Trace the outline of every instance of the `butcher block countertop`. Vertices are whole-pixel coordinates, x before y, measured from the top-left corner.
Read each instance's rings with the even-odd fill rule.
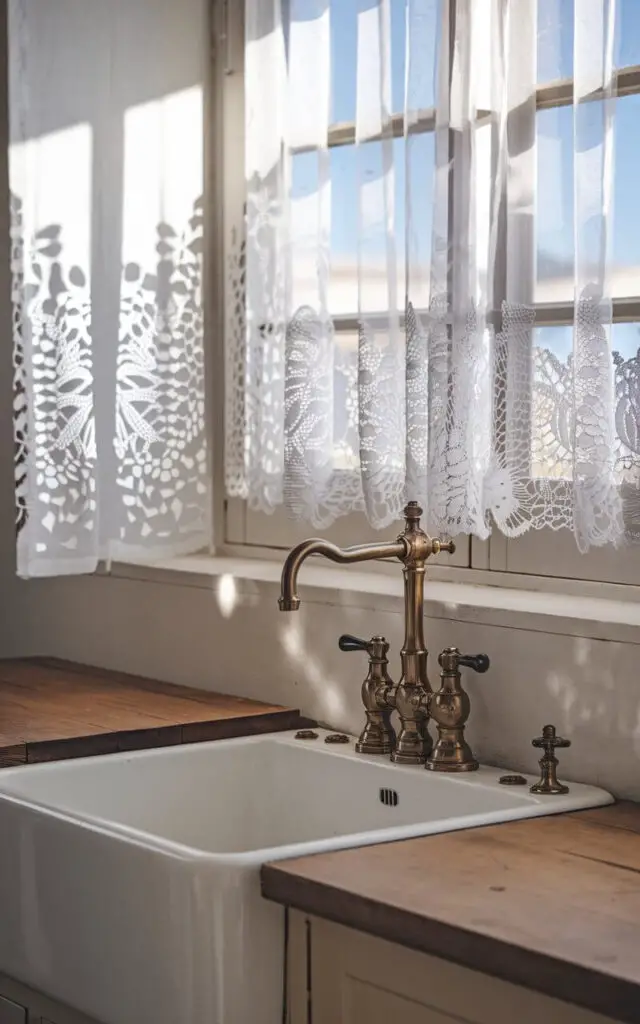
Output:
[[[0,768],[31,763],[233,737],[298,728],[307,723],[296,710],[232,696],[179,686],[49,658],[33,658],[17,660],[0,660]]]
[[[640,804],[621,803],[611,806],[279,862],[262,868],[263,894],[272,900],[590,1009],[629,1024],[640,1024]]]

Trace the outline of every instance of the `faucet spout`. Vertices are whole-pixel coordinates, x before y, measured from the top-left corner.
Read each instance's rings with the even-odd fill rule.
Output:
[[[311,555],[323,555],[332,561],[347,565],[353,562],[367,562],[375,558],[404,558],[407,554],[407,545],[400,539],[380,544],[357,544],[350,548],[340,548],[335,544],[315,537],[308,541],[303,541],[290,551],[285,561],[281,584],[281,593],[278,603],[281,611],[297,611],[300,606],[300,599],[297,593],[298,573],[303,562]]]
[[[289,552],[283,567],[281,579],[281,594],[278,602],[280,611],[295,611],[299,609],[300,601],[297,592],[297,577],[303,563],[311,554],[319,554],[336,563],[348,564],[376,559],[395,557],[403,561],[407,554],[407,544],[401,537],[392,542],[374,543],[342,548],[328,541],[318,538],[313,538],[300,543]]]

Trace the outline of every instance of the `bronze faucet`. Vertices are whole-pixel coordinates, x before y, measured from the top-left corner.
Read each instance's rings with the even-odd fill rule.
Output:
[[[530,787],[531,793],[558,795],[569,793],[569,787],[557,780],[557,772],[558,760],[554,753],[557,748],[566,748],[571,745],[571,741],[557,736],[555,727],[549,724],[544,726],[541,736],[532,740],[532,745],[545,751],[539,762],[541,776],[539,781]]]
[[[432,751],[427,760],[426,767],[431,770],[450,772],[472,771],[478,769],[478,763],[464,737],[465,724],[470,713],[470,703],[468,695],[461,685],[460,666],[466,666],[479,673],[485,673],[491,664],[486,654],[464,655],[455,647],[444,648],[438,659],[441,669],[441,688],[430,696],[429,705],[429,712],[437,727],[437,739]]]
[[[425,563],[429,557],[442,551],[455,552],[454,542],[430,538],[420,526],[421,508],[414,500],[404,508],[405,528],[395,541],[361,545],[342,549],[323,539],[311,539],[302,542],[291,550],[284,563],[281,582],[280,611],[296,611],[300,603],[296,588],[299,569],[309,554],[320,554],[335,562],[345,564],[383,558],[398,558],[403,564],[405,607],[405,639],[401,652],[402,674],[400,682],[388,691],[388,705],[399,713],[400,727],[391,759],[400,764],[424,764],[434,745],[426,727],[432,690],[427,675],[427,655],[423,632]]]
[[[355,746],[356,752],[368,754],[383,754],[393,752],[396,740],[395,731],[390,722],[391,711],[394,705],[395,685],[387,673],[389,645],[384,637],[376,635],[368,642],[347,634],[340,636],[338,643],[342,652],[359,651],[366,651],[369,657],[369,672],[362,685],[362,699],[366,716],[365,726]]]

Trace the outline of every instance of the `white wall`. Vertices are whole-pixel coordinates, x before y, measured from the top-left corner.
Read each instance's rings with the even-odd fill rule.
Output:
[[[14,570],[13,489],[11,418],[11,350],[7,245],[0,249],[0,531],[0,576],[3,598],[0,619],[0,655],[48,654],[206,688],[290,704],[339,728],[357,731],[363,721],[358,696],[365,667],[361,656],[339,654],[336,640],[344,630],[361,635],[384,632],[393,646],[392,673],[397,676],[397,654],[401,640],[401,605],[397,602],[394,610],[374,611],[366,597],[345,607],[337,593],[334,601],[321,604],[304,601],[297,617],[278,613],[276,586],[267,582],[242,589],[232,614],[225,618],[214,588],[104,577],[24,582],[16,579]],[[451,619],[427,619],[425,626],[431,651],[453,643],[470,652],[487,651],[493,662],[488,675],[468,680],[474,708],[468,737],[482,759],[515,768],[534,769],[536,757],[529,741],[549,721],[572,740],[574,746],[561,757],[566,776],[605,786],[618,795],[640,798],[640,684],[636,643],[603,641],[536,631],[524,615],[519,628],[455,621],[454,611]],[[5,150],[2,144],[0,174],[0,237],[8,238]],[[6,123],[1,123],[0,132],[6,140]],[[7,106],[0,95],[0,112]]]
[[[270,583],[257,584],[239,594],[231,616],[223,615],[215,588],[102,577],[26,582],[7,581],[13,598],[2,647],[5,654],[44,653],[201,687],[292,705],[333,726],[355,732],[361,728],[360,684],[365,673],[364,656],[339,653],[336,638],[344,631],[366,636],[382,631],[392,644],[391,672],[397,678],[402,626],[402,611],[373,611],[365,598],[360,605],[323,604],[303,600],[299,613],[285,616],[276,609],[277,587]],[[451,643],[470,653],[488,652],[492,660],[490,672],[479,678],[467,672],[467,685],[472,697],[472,717],[468,732],[470,740],[482,760],[514,768],[534,770],[536,757],[530,741],[547,721],[572,740],[572,749],[562,752],[563,773],[569,778],[601,785],[618,795],[640,799],[640,688],[638,684],[638,647],[634,644],[440,619],[426,619],[425,631],[432,653]],[[432,681],[438,679],[432,658]]]

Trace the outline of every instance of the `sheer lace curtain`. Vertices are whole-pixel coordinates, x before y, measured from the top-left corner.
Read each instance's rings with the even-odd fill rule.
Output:
[[[208,469],[205,439],[203,348],[201,288],[203,149],[202,89],[205,69],[206,5],[203,0],[88,3],[84,0],[9,0],[10,132],[18,571],[23,577],[92,572],[101,558],[148,559],[200,549],[210,541]]]
[[[398,519],[405,499],[419,499],[434,530],[487,537],[493,526],[512,538],[533,527],[570,528],[582,550],[633,536],[640,484],[640,443],[637,363],[615,352],[612,340],[612,218],[616,51],[620,19],[613,0],[350,0],[356,99],[352,127],[333,125],[348,30],[335,31],[336,0],[247,0],[245,64],[246,114],[246,324],[231,352],[227,416],[227,490],[266,512],[280,506],[322,528],[348,512],[364,509],[371,524],[383,528]],[[553,187],[543,195],[540,167],[556,169],[555,190],[563,193],[573,221],[568,265],[569,344],[549,344],[535,317],[540,295],[540,222],[556,200]],[[537,131],[536,94],[540,79],[538,38],[543,29],[551,40],[570,38],[568,116],[572,119],[570,160],[561,168],[558,153]],[[348,256],[354,285],[351,309],[341,309],[340,223],[353,207],[358,231]],[[397,16],[401,6],[404,95],[397,101],[392,64],[398,59]],[[350,146],[351,194],[345,204],[343,148]]]

